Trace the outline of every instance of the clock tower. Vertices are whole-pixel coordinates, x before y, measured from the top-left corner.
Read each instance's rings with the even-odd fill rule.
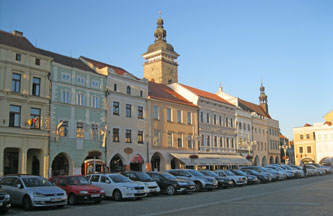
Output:
[[[154,33],[155,40],[154,43],[149,46],[147,52],[142,55],[145,60],[144,67],[144,78],[145,78],[156,83],[165,84],[165,85],[178,82],[178,64],[176,60],[179,55],[174,50],[173,45],[166,43],[166,31],[163,27],[163,20],[160,16],[157,22],[157,27]]]

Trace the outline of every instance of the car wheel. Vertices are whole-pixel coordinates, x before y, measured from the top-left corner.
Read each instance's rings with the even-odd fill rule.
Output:
[[[120,191],[119,190],[115,190],[113,193],[113,199],[116,201],[121,201],[122,199],[122,195]]]
[[[77,201],[74,194],[70,194],[68,198],[68,202],[70,205],[74,205],[78,202]]]
[[[176,190],[174,186],[170,185],[169,185],[166,190],[168,195],[174,195],[176,192]]]
[[[195,182],[195,189],[197,192],[201,191],[202,187],[201,183],[199,182]]]
[[[25,196],[23,199],[23,206],[24,210],[31,210],[32,208],[32,204],[31,200],[29,196]]]

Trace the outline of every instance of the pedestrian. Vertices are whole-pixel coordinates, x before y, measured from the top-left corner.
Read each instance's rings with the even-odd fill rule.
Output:
[[[307,169],[305,164],[304,163],[303,168],[304,175],[306,178],[307,174]]]

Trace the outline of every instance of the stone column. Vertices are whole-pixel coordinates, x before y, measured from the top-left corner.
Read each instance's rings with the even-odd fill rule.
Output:
[[[3,176],[4,174],[4,148],[5,150],[4,144],[5,146],[4,141],[4,137],[2,137],[4,136],[0,137],[0,176]]]
[[[19,162],[18,173],[21,174],[27,174],[27,149],[25,148],[21,148],[19,151]]]

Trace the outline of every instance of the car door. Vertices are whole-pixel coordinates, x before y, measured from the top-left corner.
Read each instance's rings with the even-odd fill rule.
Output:
[[[12,186],[10,190],[11,190],[11,196],[12,200],[16,203],[21,204],[24,193],[24,189],[22,181],[18,178],[17,177],[13,177]]]
[[[13,184],[12,184],[14,180],[14,177],[4,177],[1,182],[2,188],[3,189],[11,196],[11,199],[12,203],[18,204],[16,199],[14,199],[14,195]]]
[[[160,188],[160,189],[164,191],[166,188],[166,181],[167,180],[163,179],[163,177],[158,174],[154,173],[153,173],[150,175],[153,180],[157,183]]]
[[[112,195],[113,189],[112,191],[113,186],[110,180],[107,176],[103,175],[101,175],[100,178],[100,182],[99,187],[103,188],[107,197],[112,197]]]
[[[59,187],[66,191],[67,195],[69,194],[68,191],[69,193],[66,182],[66,178],[62,177],[59,177],[59,179],[57,185]]]

